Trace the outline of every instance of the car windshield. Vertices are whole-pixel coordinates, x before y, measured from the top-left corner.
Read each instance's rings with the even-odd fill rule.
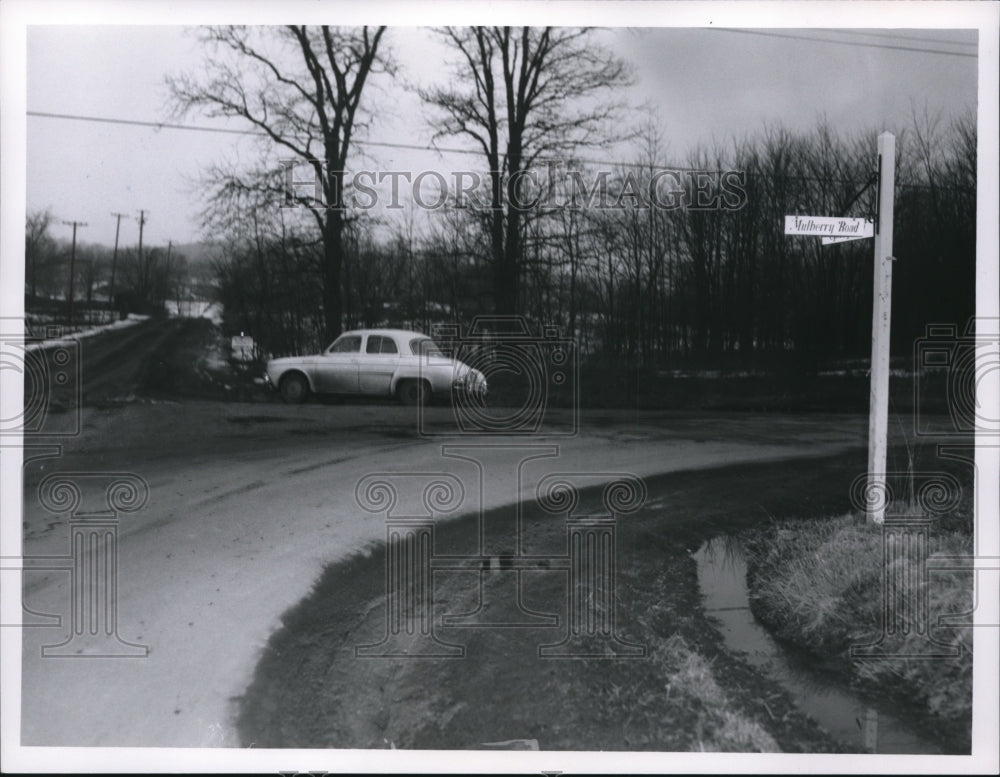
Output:
[[[410,340],[410,346],[411,352],[415,355],[419,355],[439,357],[444,357],[443,353],[434,341],[426,337],[421,337]]]

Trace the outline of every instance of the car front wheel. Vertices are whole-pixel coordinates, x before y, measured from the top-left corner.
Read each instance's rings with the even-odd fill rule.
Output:
[[[280,392],[285,402],[291,404],[298,404],[303,402],[307,397],[309,390],[308,384],[304,376],[300,374],[291,374],[282,379],[280,385]]]
[[[415,380],[405,380],[400,382],[397,388],[397,396],[401,403],[405,405],[426,405],[430,400],[432,391],[430,387],[425,381]]]

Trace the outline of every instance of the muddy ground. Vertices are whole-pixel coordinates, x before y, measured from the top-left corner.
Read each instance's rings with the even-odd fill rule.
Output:
[[[559,615],[559,626],[530,628],[441,628],[441,616],[474,610],[478,604],[477,573],[448,572],[435,576],[435,636],[445,643],[464,646],[463,658],[357,658],[356,646],[378,642],[385,629],[385,545],[327,569],[309,597],[283,616],[284,626],[270,641],[242,704],[239,722],[241,740],[259,747],[346,747],[479,748],[492,741],[535,739],[541,749],[696,751],[705,723],[697,704],[674,704],[648,648],[678,635],[707,661],[733,708],[764,728],[784,752],[841,752],[845,750],[796,709],[781,688],[723,648],[712,620],[702,612],[693,552],[706,537],[778,516],[832,513],[847,507],[834,483],[857,467],[858,453],[808,462],[739,466],[665,476],[650,480],[651,505],[618,521],[617,626],[621,642],[645,646],[647,655],[636,657],[540,658],[537,646],[557,644],[567,635],[567,573],[556,570],[524,573],[523,609]],[[528,555],[566,554],[566,522],[533,506],[527,510],[524,527]],[[450,555],[475,546],[477,522],[470,519],[442,525],[436,532],[437,554]],[[491,604],[490,620],[516,616],[517,604],[502,597],[504,571],[484,572],[484,599]],[[592,494],[578,509],[599,511],[599,494]],[[755,492],[752,507],[745,498],[748,486]],[[501,510],[485,520],[505,519]]]
[[[778,688],[726,651],[700,605],[691,553],[708,533],[786,515],[818,516],[846,509],[849,483],[865,466],[866,417],[855,414],[592,410],[583,414],[578,436],[532,438],[532,444],[556,446],[559,456],[525,468],[523,482],[504,476],[479,481],[474,467],[442,457],[442,439],[421,435],[413,410],[388,402],[315,402],[289,407],[260,392],[251,375],[228,364],[221,334],[204,321],[154,321],[125,335],[103,336],[86,345],[80,433],[25,449],[24,554],[43,556],[66,554],[69,515],[49,513],[40,503],[36,487],[52,472],[132,472],[149,485],[149,504],[120,520],[118,630],[121,639],[150,647],[144,659],[74,661],[44,659],[40,647],[61,641],[69,624],[70,578],[59,571],[33,570],[24,575],[25,605],[34,612],[62,614],[62,626],[24,629],[22,743],[43,745],[409,747],[471,748],[503,739],[535,739],[543,749],[688,750],[712,741],[713,711],[676,703],[658,693],[655,661],[537,660],[536,645],[559,642],[567,621],[565,571],[531,571],[524,574],[529,609],[560,616],[559,627],[514,630],[446,629],[441,634],[467,650],[460,662],[352,660],[354,646],[378,640],[380,607],[385,603],[384,520],[359,513],[354,487],[370,472],[449,472],[464,481],[471,505],[480,499],[488,512],[530,498],[545,472],[628,472],[648,479],[647,507],[622,521],[618,531],[618,633],[629,642],[656,648],[677,635],[708,664],[729,709],[764,729],[782,751],[827,752],[841,748],[794,709]],[[436,573],[436,603],[450,614],[473,608],[477,588],[462,571]],[[526,512],[535,541],[565,550],[565,521]],[[462,518],[439,526],[437,542],[468,548],[475,522]],[[450,408],[430,409],[431,429],[447,426]],[[489,573],[483,579],[487,593],[510,573]]]

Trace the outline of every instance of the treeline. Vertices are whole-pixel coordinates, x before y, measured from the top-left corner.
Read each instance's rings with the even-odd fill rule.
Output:
[[[213,281],[212,277],[192,277],[186,257],[169,245],[165,247],[145,247],[140,254],[138,247],[119,248],[117,255],[110,247],[77,242],[74,258],[71,241],[54,237],[55,218],[49,209],[28,213],[25,240],[25,311],[31,320],[67,324],[70,316],[70,295],[72,290],[74,324],[105,322],[132,313],[151,315],[165,314],[168,303],[181,308],[190,298],[194,286],[200,286],[200,293],[213,293],[206,288]]]
[[[872,240],[822,246],[816,237],[785,236],[785,215],[868,216],[874,214],[876,132],[845,138],[823,123],[805,134],[773,126],[745,140],[696,152],[680,165],[663,154],[655,129],[642,133],[641,153],[611,170],[573,164],[583,182],[601,182],[588,205],[557,196],[553,206],[519,211],[516,312],[575,336],[588,357],[651,367],[682,363],[761,363],[793,357],[802,365],[840,357],[867,356],[871,344]],[[496,310],[495,258],[488,235],[496,210],[452,201],[450,207],[422,212],[412,204],[392,221],[383,209],[344,214],[342,327],[389,325],[431,330],[436,323],[467,324],[475,315]],[[925,119],[897,133],[893,314],[893,352],[907,354],[928,323],[964,323],[975,310],[976,123],[971,113],[947,125]],[[316,223],[305,209],[281,210],[271,195],[245,190],[218,191],[207,227],[224,248],[216,269],[228,326],[252,333],[267,353],[301,353],[323,346],[323,244]],[[652,180],[674,182],[676,207],[659,207],[640,196]],[[692,207],[703,194],[712,207]]]

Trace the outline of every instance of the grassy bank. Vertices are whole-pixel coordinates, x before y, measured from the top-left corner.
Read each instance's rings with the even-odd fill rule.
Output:
[[[779,522],[751,534],[747,542],[750,598],[752,612],[778,637],[808,651],[845,676],[861,693],[875,698],[893,698],[917,726],[949,752],[968,752],[970,745],[972,687],[972,631],[970,627],[935,627],[939,616],[972,611],[972,574],[948,572],[931,574],[926,582],[912,588],[911,606],[920,607],[916,597],[927,595],[932,633],[940,642],[960,644],[959,658],[851,658],[850,646],[871,643],[882,631],[884,559],[882,529],[857,516],[847,515],[828,519]],[[972,535],[955,527],[953,520],[930,526],[928,556],[973,555]],[[882,643],[883,651],[914,656],[926,651],[927,639],[912,630],[906,635],[899,629]],[[893,563],[911,565],[914,557],[910,549]]]

